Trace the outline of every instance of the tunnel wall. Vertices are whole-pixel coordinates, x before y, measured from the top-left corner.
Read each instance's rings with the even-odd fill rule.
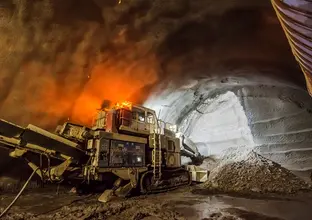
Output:
[[[287,88],[289,89],[267,86],[261,90],[254,87],[247,87],[240,90],[238,94],[246,111],[256,150],[266,157],[281,164],[286,168],[292,171],[298,175],[308,179],[312,170],[312,134],[311,99],[305,92],[295,89]]]
[[[228,91],[215,98],[203,100],[201,104],[196,107],[195,111],[190,112],[184,119],[180,127],[180,131],[193,140],[195,140],[201,154],[210,155],[218,155],[230,147],[237,148],[235,147],[245,146],[249,148],[253,146],[252,136],[248,124],[248,120],[238,97],[232,91]]]
[[[194,81],[191,86],[172,91],[168,90],[157,97],[152,97],[144,104],[157,110],[161,109],[160,117],[164,120],[179,124],[180,129],[197,143],[201,153],[208,154],[218,154],[230,147],[239,147],[243,150],[246,146],[254,149],[267,158],[279,163],[299,176],[308,180],[312,169],[312,110],[312,100],[306,91],[295,86],[281,82],[263,79],[262,84],[260,79],[256,80],[234,77],[224,79],[204,80]]]

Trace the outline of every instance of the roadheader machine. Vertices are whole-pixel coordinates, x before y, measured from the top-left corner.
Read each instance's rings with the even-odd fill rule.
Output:
[[[10,150],[9,156],[16,158],[22,157],[40,178],[45,182],[58,183],[62,181],[77,181],[91,187],[95,184],[105,186],[105,190],[99,200],[104,202],[108,200],[109,195],[127,196],[136,191],[144,194],[167,191],[181,186],[190,184],[196,177],[192,178],[190,168],[181,165],[181,156],[185,156],[197,161],[202,158],[193,142],[176,131],[177,127],[171,124],[163,122],[156,117],[155,111],[129,102],[124,102],[109,109],[102,108],[98,112],[92,127],[86,127],[82,125],[67,122],[57,127],[54,134],[30,124],[25,128],[13,124],[4,120],[0,120],[0,146]]]

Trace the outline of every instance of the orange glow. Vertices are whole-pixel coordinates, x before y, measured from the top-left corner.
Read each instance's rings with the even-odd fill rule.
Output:
[[[97,65],[93,68],[89,75],[72,67],[66,74],[61,75],[58,82],[53,74],[53,66],[48,65],[36,62],[31,62],[24,66],[19,76],[15,81],[14,90],[3,104],[8,109],[13,109],[7,112],[7,118],[15,120],[24,125],[31,123],[44,128],[52,128],[62,121],[69,119],[70,122],[91,126],[98,109],[102,106],[104,100],[109,100],[111,105],[106,108],[113,108],[115,103],[119,103],[124,106],[131,107],[133,103],[137,103],[136,98],[142,98],[135,96],[139,90],[150,84],[154,83],[157,79],[157,74],[154,59],[146,59],[143,61],[137,61],[132,63],[113,60],[108,62]],[[23,109],[24,113],[21,119],[21,112],[19,108],[14,108],[17,102],[23,104]],[[129,102],[122,102],[125,100]],[[18,97],[19,99],[13,98]]]
[[[116,110],[117,109],[123,108],[131,110],[132,108],[132,103],[128,101],[124,101],[120,103],[117,103],[115,106]]]
[[[119,62],[114,65],[112,64],[107,65],[103,64],[96,66],[91,73],[91,77],[78,99],[76,101],[72,113],[71,120],[77,123],[89,124],[93,117],[96,113],[96,109],[100,109],[103,100],[109,100],[112,104],[117,103],[121,103],[125,100],[128,100],[132,102],[137,102],[136,97],[133,97],[138,91],[147,85],[154,83],[157,79],[156,69],[153,65],[155,61],[151,60],[139,63],[126,63],[120,64]],[[123,103],[124,106],[129,106],[129,104]],[[109,106],[111,109],[113,106]]]
[[[8,37],[3,33],[3,39],[0,43],[3,53],[11,56],[3,56],[5,62],[1,62],[0,86],[2,91],[0,95],[0,115],[7,120],[26,127],[30,123],[43,128],[54,130],[56,125],[67,120],[88,126],[92,125],[92,120],[98,109],[102,107],[104,100],[109,100],[112,104],[126,100],[136,103],[144,99],[147,94],[139,94],[140,89],[145,89],[157,81],[158,64],[156,56],[153,52],[152,41],[138,41],[128,40],[128,32],[126,28],[108,28],[107,24],[82,19],[75,21],[70,25],[58,24],[47,32],[42,31],[40,25],[36,26],[34,36],[36,45],[32,45],[24,35],[19,32],[19,28],[8,29]],[[17,39],[15,44],[7,45],[7,39],[11,40]],[[27,27],[21,29],[21,33],[28,32]],[[114,107],[107,104],[107,108]],[[108,15],[112,19],[114,16]],[[31,51],[32,55],[28,56]]]

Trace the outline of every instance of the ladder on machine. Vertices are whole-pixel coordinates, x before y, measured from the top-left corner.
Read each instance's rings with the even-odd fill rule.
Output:
[[[152,138],[153,151],[152,152],[153,171],[154,180],[156,181],[161,179],[162,170],[161,172],[162,158],[161,145],[160,128],[157,122],[157,126],[153,133]]]

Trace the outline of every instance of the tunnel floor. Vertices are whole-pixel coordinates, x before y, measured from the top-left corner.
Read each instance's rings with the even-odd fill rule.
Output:
[[[255,220],[261,219],[274,220],[308,220],[312,219],[312,193],[308,192],[295,195],[286,196],[268,195],[261,194],[255,195],[244,195],[214,194],[198,188],[194,190],[194,186],[190,187],[185,187],[171,192],[153,195],[134,197],[127,199],[122,199],[118,198],[106,204],[97,202],[98,195],[93,195],[79,196],[66,191],[56,194],[56,189],[38,189],[25,192],[9,212],[3,219],[136,219],[134,220],[143,219],[148,220],[167,219],[214,220],[238,219]],[[12,201],[15,196],[14,194],[4,194],[0,196],[0,209],[2,210]]]

